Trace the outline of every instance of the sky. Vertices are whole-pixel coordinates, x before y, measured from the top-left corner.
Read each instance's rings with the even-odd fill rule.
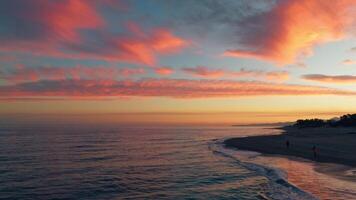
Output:
[[[356,112],[356,1],[352,0],[192,0],[188,1],[174,0],[26,0],[1,0],[0,8],[0,120],[21,122],[71,122],[84,120],[131,124],[236,124],[282,122],[314,117],[329,118],[342,114]]]

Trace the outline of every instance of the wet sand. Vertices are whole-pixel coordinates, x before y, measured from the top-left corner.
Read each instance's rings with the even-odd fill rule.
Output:
[[[283,127],[284,133],[279,135],[261,136],[256,136],[241,138],[235,138],[224,140],[226,147],[259,152],[265,154],[274,154],[290,156],[294,156],[319,162],[328,163],[333,163],[356,167],[356,128],[333,128],[329,127],[317,128],[303,128],[301,129],[293,127]],[[314,159],[314,154],[312,149],[314,145],[317,147],[317,157]],[[289,148],[286,147],[286,141],[289,140],[290,144]]]

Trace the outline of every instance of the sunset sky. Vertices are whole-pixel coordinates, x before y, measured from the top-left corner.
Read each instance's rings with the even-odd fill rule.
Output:
[[[0,7],[0,118],[9,121],[86,120],[126,123],[236,124],[289,121],[305,117],[318,117],[327,118],[356,111],[356,0],[350,0],[211,0],[101,0],[60,0],[56,1],[38,0],[1,0]]]

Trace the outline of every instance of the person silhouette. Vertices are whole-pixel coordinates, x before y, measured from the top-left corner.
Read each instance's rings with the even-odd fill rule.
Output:
[[[312,148],[314,159],[318,158],[317,157],[317,148],[314,144]]]
[[[290,144],[289,140],[286,140],[286,148],[289,149]]]

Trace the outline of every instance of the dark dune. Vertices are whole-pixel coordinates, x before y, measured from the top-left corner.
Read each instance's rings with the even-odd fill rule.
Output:
[[[224,142],[227,147],[259,152],[265,154],[275,154],[293,156],[299,157],[312,160],[319,162],[335,163],[356,167],[356,128],[334,128],[330,127],[316,128],[303,128],[301,129],[293,127],[283,127],[284,133],[280,135],[262,136],[257,136],[241,138],[234,138],[225,140]],[[314,145],[317,147],[317,156],[315,159],[312,149]],[[286,140],[289,140],[290,146],[287,150],[286,146]]]

